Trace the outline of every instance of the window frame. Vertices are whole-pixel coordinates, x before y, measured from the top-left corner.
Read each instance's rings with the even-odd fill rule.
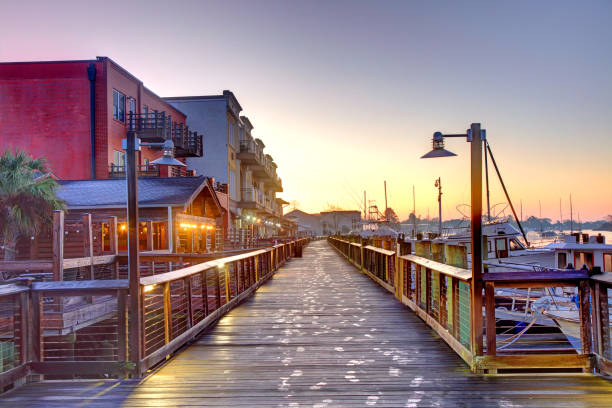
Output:
[[[125,124],[126,100],[126,95],[123,93],[113,88],[113,119],[117,120]]]

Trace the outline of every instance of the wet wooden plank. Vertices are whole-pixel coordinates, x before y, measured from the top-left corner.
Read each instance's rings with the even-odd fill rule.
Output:
[[[230,312],[190,346],[142,381],[51,382],[29,385],[3,396],[0,406],[57,407],[83,406],[94,407],[121,406],[138,407],[155,406],[276,407],[406,407],[452,406],[607,407],[612,399],[612,384],[599,377],[582,375],[560,376],[541,374],[535,379],[531,376],[480,376],[472,374],[460,358],[407,307],[336,253],[324,241],[311,243],[304,251],[304,257],[292,259],[251,297]]]

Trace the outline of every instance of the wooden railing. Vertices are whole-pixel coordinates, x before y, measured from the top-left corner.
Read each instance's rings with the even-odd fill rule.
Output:
[[[398,298],[422,319],[476,372],[496,373],[500,371],[540,370],[600,372],[608,375],[612,373],[608,298],[612,291],[612,272],[591,276],[585,271],[547,271],[535,273],[513,272],[483,273],[482,311],[473,310],[470,293],[472,276],[467,267],[466,247],[425,241],[416,241],[412,252],[411,243],[397,242],[394,249],[381,249],[350,238],[330,237],[329,243],[359,269]],[[577,301],[574,323],[579,333],[577,341],[570,341],[567,328],[559,329],[553,316],[555,311],[562,308],[559,302],[574,293]],[[483,313],[484,326],[476,329],[473,326],[472,313]],[[485,340],[480,352],[473,351],[477,334]],[[542,312],[547,305],[549,312]]]
[[[33,282],[21,278],[21,284],[0,284],[0,389],[23,382],[28,375],[41,375],[51,379],[82,378],[104,378],[128,375],[138,377],[181,347],[252,293],[289,259],[301,255],[302,247],[308,243],[307,238],[280,244],[276,246],[213,260],[154,275],[142,277],[140,281],[140,319],[129,309],[128,280],[121,279]],[[170,255],[164,255],[169,266],[178,265]],[[90,258],[85,263],[90,266]],[[137,319],[141,324],[135,325]]]

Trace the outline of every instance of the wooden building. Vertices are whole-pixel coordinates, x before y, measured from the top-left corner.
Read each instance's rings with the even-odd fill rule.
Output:
[[[211,252],[222,249],[223,241],[222,216],[223,210],[216,195],[210,179],[203,176],[195,177],[164,178],[156,177],[138,179],[138,187],[140,227],[140,251],[150,251],[200,253]],[[127,189],[125,179],[99,179],[97,180],[59,180],[58,196],[66,202],[68,213],[90,213],[94,219],[101,220],[101,234],[100,241],[103,247],[114,228],[110,222],[104,222],[116,216],[118,251],[127,250],[127,232],[126,215]]]

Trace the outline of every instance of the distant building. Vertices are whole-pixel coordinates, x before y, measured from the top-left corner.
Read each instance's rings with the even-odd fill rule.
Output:
[[[35,158],[45,156],[50,171],[60,179],[100,179],[125,177],[125,158],[122,143],[129,128],[138,129],[141,141],[160,142],[171,138],[175,145],[175,155],[179,158],[202,156],[202,136],[186,128],[186,115],[166,102],[144,86],[142,81],[106,56],[90,60],[20,62],[0,63],[0,145],[2,149],[23,149]],[[187,174],[185,168],[150,165],[151,161],[161,157],[161,150],[143,147],[137,158],[141,176],[178,176]]]
[[[327,211],[316,214],[310,214],[300,210],[295,209],[284,216],[294,221],[298,224],[299,231],[311,232],[309,235],[319,236],[322,235],[347,234],[350,232],[361,228],[361,211],[342,210],[334,211]]]
[[[294,209],[283,216],[289,220],[293,221],[297,224],[298,232],[310,236],[319,236],[323,235],[323,231],[319,214],[310,214],[305,212],[298,209]]]
[[[283,231],[282,207],[277,200],[276,193],[283,191],[282,180],[278,177],[275,163],[271,156],[264,153],[265,144],[260,140],[252,136],[253,125],[247,117],[240,115],[242,108],[234,94],[226,90],[221,95],[172,97],[164,98],[167,102],[187,115],[187,125],[204,131],[206,135],[204,142],[204,154],[200,157],[187,158],[188,167],[196,172],[213,176],[218,183],[227,187],[220,187],[220,194],[227,194],[220,200],[226,203],[228,216],[225,222],[230,240],[242,241],[243,237],[258,238],[266,238],[281,235]]]
[[[339,210],[337,211],[326,211],[320,213],[322,229],[323,229],[323,235],[343,234],[347,234],[352,231],[360,229],[361,223],[361,211]]]

